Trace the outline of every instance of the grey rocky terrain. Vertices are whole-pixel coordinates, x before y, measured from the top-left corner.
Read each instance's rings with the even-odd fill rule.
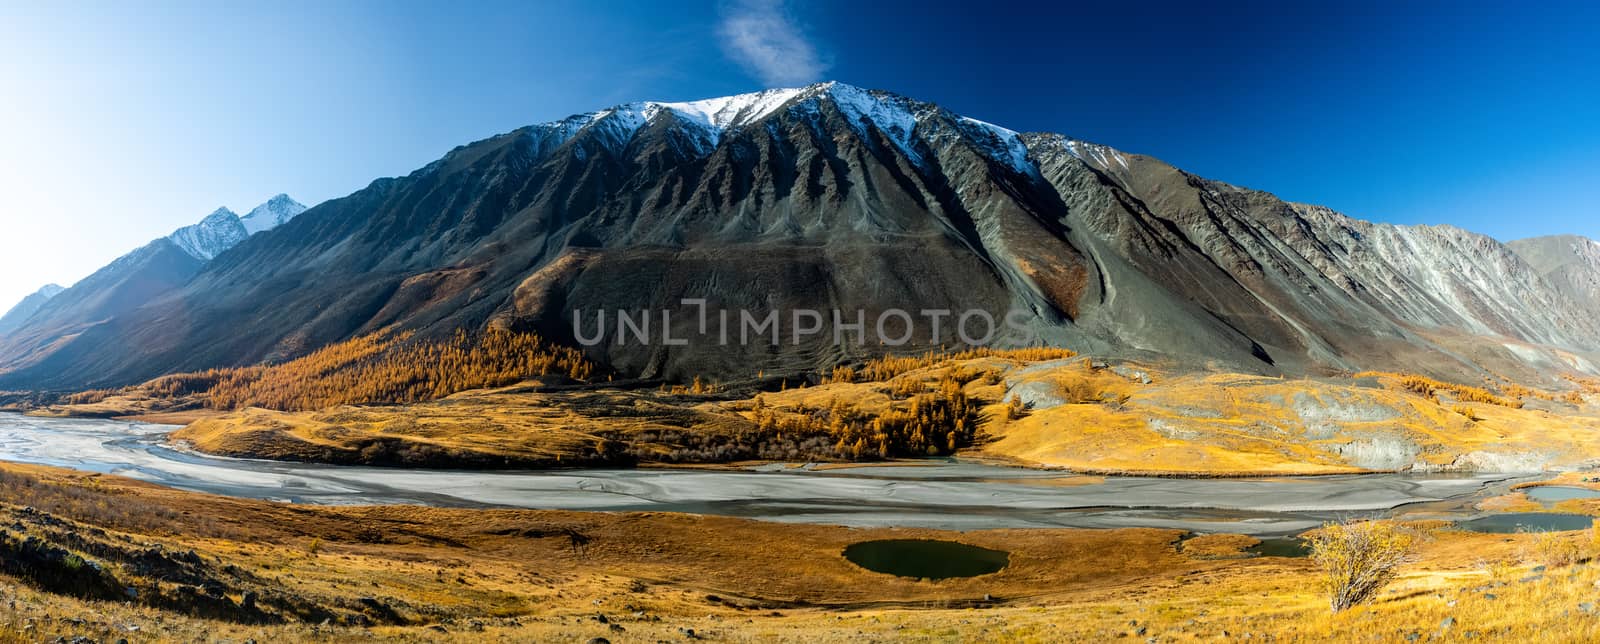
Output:
[[[896,94],[826,83],[690,103],[634,103],[525,128],[465,145],[405,177],[382,179],[246,240],[187,274],[140,294],[141,305],[96,319],[49,343],[0,339],[0,389],[63,388],[125,384],[169,372],[282,359],[393,324],[431,335],[498,324],[573,342],[572,312],[675,310],[672,336],[699,338],[684,346],[608,342],[591,353],[622,373],[683,379],[803,372],[871,354],[960,344],[952,324],[900,347],[836,345],[829,330],[794,342],[722,345],[697,334],[697,319],[681,299],[706,299],[709,309],[862,311],[869,321],[888,308],[1020,312],[1028,333],[1001,328],[1000,343],[1030,337],[1088,352],[1266,374],[1313,375],[1372,369],[1413,371],[1472,382],[1491,374],[1532,380],[1563,370],[1592,370],[1597,334],[1592,265],[1555,269],[1497,241],[1456,228],[1379,225],[1186,173],[1158,160],[1054,134],[1020,134]]]

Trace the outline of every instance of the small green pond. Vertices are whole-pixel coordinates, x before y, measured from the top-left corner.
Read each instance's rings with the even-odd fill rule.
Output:
[[[1457,526],[1470,532],[1502,534],[1522,532],[1555,531],[1568,531],[1589,529],[1594,521],[1594,517],[1585,515],[1556,513],[1508,513],[1504,514],[1494,514],[1456,522]]]
[[[1245,551],[1264,557],[1277,557],[1296,558],[1309,556],[1311,551],[1308,542],[1295,537],[1269,537],[1261,539],[1257,545],[1249,547]]]
[[[1583,488],[1566,486],[1539,486],[1523,489],[1524,494],[1530,499],[1544,503],[1551,503],[1576,499],[1591,499],[1600,498],[1600,491]]]
[[[853,544],[844,549],[843,556],[854,564],[871,571],[912,578],[941,579],[971,577],[998,572],[1009,564],[1009,553],[950,541],[902,539],[869,541]]]

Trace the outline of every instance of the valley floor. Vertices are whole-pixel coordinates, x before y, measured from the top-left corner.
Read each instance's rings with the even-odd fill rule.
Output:
[[[1400,579],[1372,604],[1332,615],[1316,588],[1314,568],[1307,559],[1245,556],[1250,537],[1195,537],[1173,530],[992,530],[965,532],[808,526],[676,514],[469,510],[410,507],[308,507],[188,493],[112,476],[9,464],[0,466],[0,641],[40,641],[81,636],[98,641],[281,641],[354,640],[583,641],[595,636],[617,641],[839,641],[888,640],[1102,641],[1123,637],[1181,642],[1250,636],[1278,641],[1429,638],[1522,641],[1593,641],[1600,636],[1600,565],[1542,563],[1551,537],[1592,554],[1591,532],[1496,535],[1467,533],[1428,523],[1412,524],[1427,537]],[[1010,566],[997,573],[966,579],[916,580],[869,572],[839,555],[847,544],[884,537],[949,539],[1010,552]],[[1566,509],[1596,512],[1600,506],[1579,500]]]
[[[686,514],[444,509],[412,506],[316,507],[204,495],[117,477],[3,463],[0,485],[0,642],[85,637],[98,641],[530,640],[911,641],[1182,641],[1248,637],[1274,641],[1425,640],[1598,641],[1600,625],[1600,532],[1492,535],[1464,532],[1442,522],[1409,522],[1424,538],[1400,578],[1371,603],[1336,615],[1328,609],[1309,559],[1253,555],[1251,536],[1194,536],[1176,529],[1047,529],[950,531],[805,525]],[[1171,373],[1146,365],[996,354],[958,357],[928,356],[835,373],[822,384],[745,391],[526,384],[472,391],[413,405],[343,406],[317,412],[205,412],[197,401],[156,398],[132,389],[85,404],[34,409],[39,414],[101,416],[160,413],[192,423],[172,436],[203,451],[226,455],[347,464],[474,468],[725,464],[749,459],[851,461],[959,450],[964,457],[1081,472],[1197,476],[1294,475],[1386,471],[1525,471],[1584,468],[1600,450],[1600,426],[1586,385],[1560,395],[1502,386],[1497,393],[1390,373],[1295,381],[1238,374]],[[881,538],[946,539],[1011,553],[1008,566],[995,574],[938,581],[907,579],[861,569],[840,555],[849,544]],[[1518,490],[1482,503],[1487,511],[1541,510],[1545,507]],[[1561,511],[1600,516],[1600,501],[1577,499],[1556,504]],[[1574,472],[1562,483],[1600,487]]]

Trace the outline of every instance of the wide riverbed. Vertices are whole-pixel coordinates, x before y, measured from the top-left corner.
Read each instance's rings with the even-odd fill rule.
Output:
[[[164,442],[171,426],[92,419],[47,419],[0,412],[0,460],[42,464],[121,475],[184,489],[240,497],[318,504],[423,504],[460,507],[497,507],[613,511],[670,511],[758,518],[764,520],[868,526],[911,526],[949,529],[1146,526],[1270,535],[1298,532],[1330,519],[1388,513],[1408,504],[1451,519],[1470,515],[1469,500],[1505,487],[1511,475],[1440,476],[1386,474],[1262,479],[1177,479],[1114,477],[1102,481],[1062,473],[953,462],[935,462],[925,466],[874,466],[815,470],[781,467],[744,471],[645,469],[474,472],[331,466],[215,457],[178,449]]]

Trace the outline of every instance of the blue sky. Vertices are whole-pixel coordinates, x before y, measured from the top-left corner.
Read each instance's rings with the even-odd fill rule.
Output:
[[[1121,10],[1106,3],[948,3],[735,0],[701,3],[547,2],[240,2],[0,4],[0,309],[46,282],[70,283],[127,250],[226,205],[240,211],[284,191],[309,204],[357,190],[376,177],[404,174],[462,143],[529,124],[630,100],[685,100],[828,79],[895,91],[1014,129],[1053,131],[1159,157],[1198,174],[1336,208],[1356,217],[1400,223],[1449,223],[1504,239],[1564,232],[1600,237],[1600,50],[1590,42],[1600,11],[1582,4],[1541,3],[1536,10],[1486,3],[1350,3],[1313,9],[1280,2],[1221,5],[1152,2]]]

